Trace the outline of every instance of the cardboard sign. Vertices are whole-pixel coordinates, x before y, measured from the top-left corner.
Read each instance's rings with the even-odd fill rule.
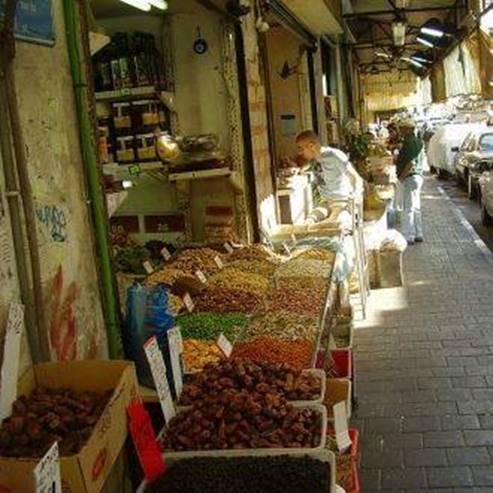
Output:
[[[129,405],[127,412],[129,416],[129,425],[130,431],[146,480],[152,482],[166,472],[166,466],[158,444],[154,430],[148,413],[145,409],[143,403],[139,401],[135,401]]]
[[[223,245],[227,253],[232,254],[234,250],[232,246],[229,242],[225,242],[224,245]]]
[[[284,250],[287,255],[291,255],[291,250],[288,244],[287,243],[283,243],[282,246]]]
[[[221,333],[218,338],[216,342],[217,345],[222,352],[225,356],[228,359],[231,355],[233,350],[233,346],[223,333]]]
[[[334,419],[334,423],[336,438],[337,445],[340,452],[343,452],[349,448],[352,444],[349,434],[348,427],[348,421],[346,407],[346,403],[343,401],[333,406]]]
[[[204,284],[207,284],[207,279],[205,275],[201,270],[197,270],[195,274],[199,281]]]
[[[165,261],[169,261],[172,257],[167,247],[163,247],[161,251],[161,254]]]
[[[222,257],[216,256],[214,260],[216,264],[219,269],[223,269],[224,268],[224,264],[221,258]]]
[[[175,390],[178,398],[180,397],[183,387],[183,383],[182,370],[180,362],[180,356],[183,351],[183,342],[181,334],[181,331],[179,327],[175,327],[167,332],[170,354],[171,363],[172,367]]]
[[[56,441],[40,461],[34,470],[35,488],[36,493],[61,493],[62,491],[61,483],[60,466],[58,443]]]
[[[166,423],[169,423],[171,419],[175,416],[175,410],[166,373],[166,368],[163,357],[155,336],[152,336],[144,345],[144,349],[148,360],[158,396]]]
[[[21,342],[24,318],[24,305],[15,302],[10,303],[5,337],[3,361],[0,376],[0,422],[12,414],[12,406],[17,397],[17,387],[20,347]]]
[[[195,306],[191,297],[189,293],[186,293],[183,298],[183,303],[184,301],[185,306],[190,313],[194,311]]]
[[[150,261],[145,261],[143,264],[143,268],[144,268],[147,274],[152,274],[154,271],[154,269]]]

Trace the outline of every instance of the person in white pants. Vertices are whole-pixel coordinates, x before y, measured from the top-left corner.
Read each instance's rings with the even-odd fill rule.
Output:
[[[403,206],[402,231],[409,245],[424,241],[423,224],[421,210],[421,190],[424,182],[423,173],[423,168],[424,146],[423,142],[416,134],[416,122],[411,118],[405,118],[399,122],[400,133],[404,137],[403,144],[396,161],[398,177],[402,184],[403,194]]]

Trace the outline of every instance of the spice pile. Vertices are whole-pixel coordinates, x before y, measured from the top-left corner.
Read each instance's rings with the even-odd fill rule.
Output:
[[[250,340],[257,337],[266,336],[275,337],[280,339],[289,341],[302,340],[314,340],[318,334],[319,328],[319,320],[315,317],[300,315],[296,313],[282,312],[271,312],[261,316],[254,318],[248,326],[242,338],[244,340]]]
[[[210,286],[202,291],[195,301],[197,311],[207,312],[226,313],[235,312],[248,314],[262,312],[264,309],[264,297],[259,293],[248,292],[243,289],[239,290]]]
[[[215,340],[222,332],[230,341],[234,342],[248,322],[248,318],[244,314],[238,313],[227,313],[223,314],[205,313],[194,313],[180,316],[177,318],[176,323],[181,329],[182,338],[188,339]]]
[[[78,453],[91,435],[94,427],[104,410],[112,392],[100,394],[93,392],[77,392],[65,389],[54,389],[36,388],[28,397],[20,396],[13,405],[13,411],[11,416],[3,421],[0,430],[0,456],[9,457],[37,458],[42,457],[55,441],[58,441],[60,454],[64,456]]]
[[[311,367],[311,361],[314,345],[314,341],[285,341],[271,337],[260,337],[250,341],[237,343],[234,347],[232,357],[240,359],[252,361],[258,363],[264,362],[281,363],[289,363],[294,367],[298,369],[305,369]]]
[[[182,356],[184,369],[185,373],[193,373],[201,371],[206,365],[219,362],[223,357],[222,353],[214,341],[208,341],[193,339],[185,339],[183,342],[183,352]]]
[[[307,457],[267,456],[258,458],[254,457],[218,458],[198,458],[182,460],[171,465],[160,479],[148,487],[146,491],[152,493],[249,493],[253,491],[257,493],[298,493],[302,492],[319,493],[327,493],[330,489],[330,472],[327,463]]]
[[[193,376],[189,383],[184,388],[180,400],[180,404],[187,406],[205,399],[210,396],[221,396],[223,392],[229,389],[255,391],[263,394],[270,393],[280,395],[291,401],[301,400],[303,401],[316,400],[321,397],[322,383],[319,377],[311,373],[302,372],[288,364],[270,363],[263,362],[257,364],[245,361],[223,361],[217,365],[209,365],[204,371]]]
[[[321,445],[322,416],[320,412],[309,408],[297,408],[287,403],[285,399],[275,394],[229,389],[224,391],[218,396],[209,396],[195,403],[191,409],[180,413],[171,420],[162,440],[163,450],[185,451],[196,450],[214,450],[260,448],[313,448]]]

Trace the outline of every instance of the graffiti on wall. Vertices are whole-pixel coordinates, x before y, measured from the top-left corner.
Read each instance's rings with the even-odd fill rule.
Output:
[[[51,320],[49,324],[49,337],[52,350],[56,359],[61,361],[68,360],[74,360],[77,356],[77,326],[74,314],[74,304],[78,296],[79,289],[75,281],[65,287],[63,268],[59,266],[56,274],[53,279],[49,295],[49,312],[51,315]]]
[[[53,241],[58,242],[65,242],[68,236],[67,231],[67,215],[63,209],[55,205],[45,205],[37,207],[36,214],[38,219],[43,225],[46,231]]]

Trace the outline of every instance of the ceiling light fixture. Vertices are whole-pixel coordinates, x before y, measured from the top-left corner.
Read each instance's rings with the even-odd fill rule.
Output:
[[[417,61],[421,63],[431,63],[431,60],[430,60],[418,55],[414,55],[410,58],[413,60]]]
[[[407,24],[405,21],[399,20],[392,23],[392,28],[394,44],[397,46],[403,46],[405,43],[407,28]]]
[[[424,68],[424,65],[421,63],[411,58],[406,57],[402,57],[401,59],[410,63],[417,67],[422,68]]]
[[[133,7],[146,12],[150,11],[151,7],[150,3],[146,0],[119,0],[122,2]]]
[[[425,38],[420,36],[416,36],[416,41],[428,47],[432,48],[436,47],[435,46],[432,42]]]
[[[385,58],[389,59],[393,57],[392,56],[386,53],[382,52],[376,52],[375,55],[377,57]]]
[[[428,27],[423,27],[419,30],[424,34],[426,34],[431,36],[434,37],[440,38],[444,36],[445,34],[445,32],[440,30],[436,28]]]
[[[158,9],[163,10],[167,10],[168,8],[168,2],[165,0],[147,0],[150,5]]]

